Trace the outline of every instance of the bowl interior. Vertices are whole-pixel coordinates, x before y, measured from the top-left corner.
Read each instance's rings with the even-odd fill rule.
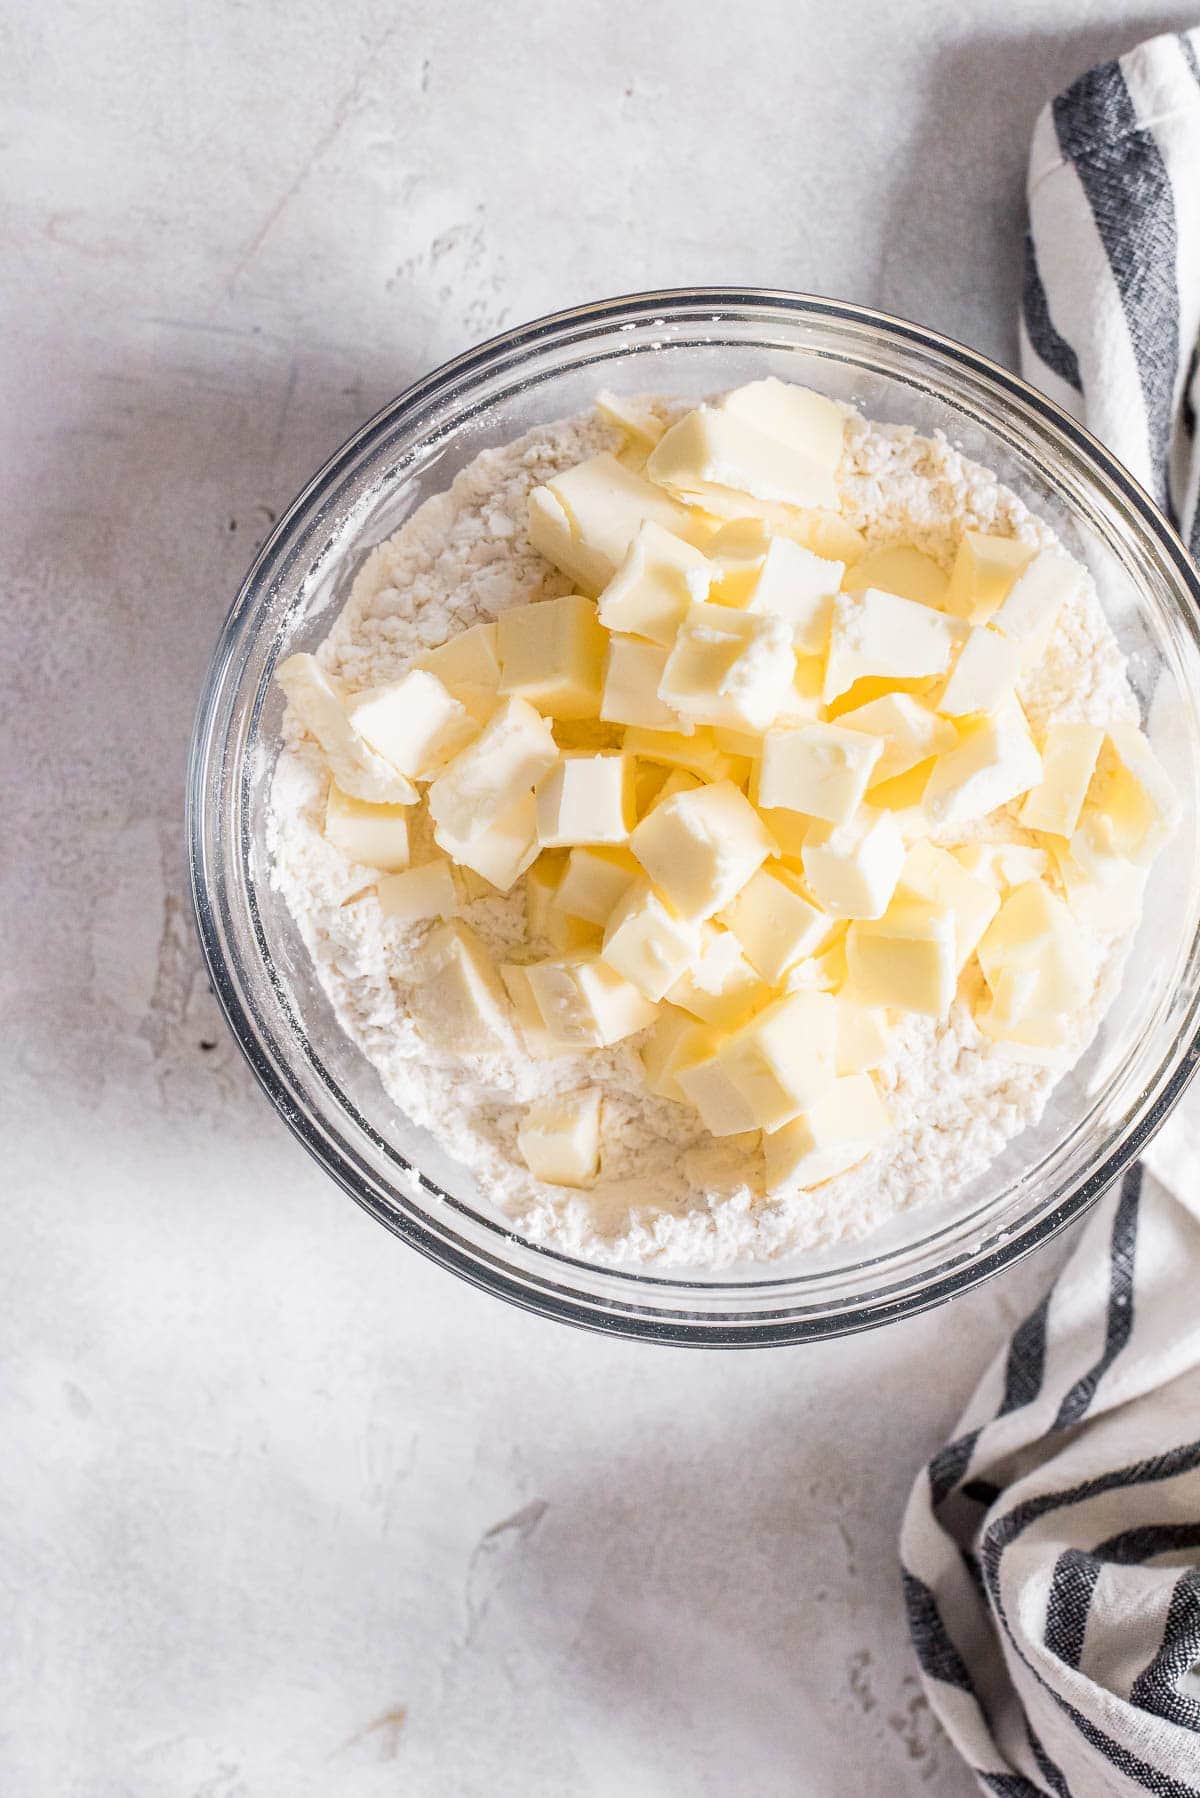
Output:
[[[588,309],[501,339],[431,377],[366,426],[295,503],[256,565],[228,621],[198,725],[193,772],[192,835],[198,917],[218,989],[242,1045],[283,1114],[338,1180],[391,1228],[468,1277],[528,1305],[576,1321],[674,1340],[762,1342],[863,1327],[943,1298],[1017,1256],[1103,1190],[1165,1113],[1190,1069],[1196,1030],[1200,885],[1194,799],[1200,786],[1200,656],[1193,572],[1177,542],[1139,490],[1060,413],[985,361],[914,328],[851,308],[781,296],[672,296]],[[597,1268],[516,1239],[464,1169],[392,1107],[370,1066],[338,1028],[289,914],[269,881],[267,803],[283,705],[270,677],[280,657],[321,641],[367,552],[485,447],[503,445],[535,424],[587,411],[598,387],[696,397],[767,373],[808,384],[882,419],[944,434],[1018,493],[1089,567],[1128,664],[1150,737],[1184,800],[1184,824],[1154,873],[1122,987],[1090,1051],[1059,1084],[1041,1122],[1015,1139],[987,1172],[951,1196],[934,1192],[871,1237],[791,1260],[674,1277],[666,1269]]]

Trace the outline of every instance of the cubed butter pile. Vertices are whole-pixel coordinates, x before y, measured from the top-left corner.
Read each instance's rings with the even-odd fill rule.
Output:
[[[972,961],[983,975],[968,982],[980,1030],[1014,1056],[1065,1066],[1095,977],[1080,941],[1134,921],[1147,866],[1173,828],[1178,808],[1168,780],[1136,727],[1057,723],[1035,739],[1015,690],[1049,646],[1059,611],[1083,573],[1062,550],[966,531],[949,569],[908,543],[869,547],[838,510],[844,413],[820,394],[766,378],[665,425],[651,409],[603,395],[598,406],[626,441],[535,488],[528,503],[530,539],[579,591],[514,607],[431,651],[394,683],[347,696],[312,655],[292,655],[278,675],[297,716],[325,753],[331,777],[324,834],[343,855],[378,872],[374,892],[386,918],[434,922],[410,1010],[429,1043],[455,1055],[502,1051],[514,1032],[531,1057],[575,1055],[635,1037],[649,1094],[688,1107],[715,1137],[760,1133],[768,1192],[812,1187],[854,1166],[887,1138],[891,1124],[874,1078],[902,1014],[944,1018]],[[604,1142],[599,1087],[578,1086],[531,1106],[516,1132],[519,1151],[537,1178],[584,1187],[599,1177]],[[499,967],[458,912],[474,892],[512,890],[523,879],[528,936],[521,956]],[[1028,835],[1014,844],[979,841],[978,821],[1003,810]],[[410,866],[410,820],[424,806],[439,855]]]

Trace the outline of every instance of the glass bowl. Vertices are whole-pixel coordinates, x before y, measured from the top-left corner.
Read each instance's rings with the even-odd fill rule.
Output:
[[[702,289],[649,294],[579,307],[504,334],[419,381],[358,431],[301,493],[264,546],[226,620],[199,708],[189,769],[188,824],[195,915],[215,989],[239,1044],[279,1114],[332,1177],[391,1232],[474,1284],[531,1310],[577,1325],[670,1344],[762,1347],[873,1327],[945,1301],[1017,1260],[1082,1213],[1136,1156],[1178,1098],[1195,1064],[1200,983],[1200,886],[1195,804],[1200,780],[1200,581],[1180,542],[1149,498],[1099,444],[1047,399],[980,355],[926,330],[861,307],[783,292]],[[1057,1087],[1045,1116],[966,1189],[909,1209],[871,1237],[786,1261],[686,1274],[588,1263],[520,1239],[428,1132],[416,1128],[391,1105],[370,1065],[337,1027],[292,920],[269,878],[265,813],[283,706],[271,675],[280,657],[321,641],[367,552],[486,446],[504,445],[534,424],[586,412],[598,387],[698,397],[768,373],[812,385],[880,419],[940,431],[1018,492],[1089,566],[1128,661],[1150,736],[1183,798],[1184,824],[1149,882],[1146,911],[1118,998],[1089,1054]]]

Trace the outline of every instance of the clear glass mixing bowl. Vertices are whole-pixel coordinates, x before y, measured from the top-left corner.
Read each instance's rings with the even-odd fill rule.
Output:
[[[1105,450],[1049,401],[982,356],[923,329],[860,307],[782,292],[707,289],[650,294],[587,306],[511,331],[439,369],[386,407],[330,460],[283,517],[253,566],[224,626],[198,712],[189,777],[189,835],[195,914],[216,992],[242,1049],[281,1117],[344,1190],[398,1236],[473,1283],[525,1307],[574,1324],[672,1344],[763,1346],[865,1329],[944,1301],[1015,1261],[1081,1213],[1121,1172],[1164,1119],[1194,1069],[1200,990],[1200,887],[1195,802],[1200,780],[1200,581],[1182,546],[1155,506]],[[367,552],[486,446],[503,445],[534,424],[586,411],[598,387],[697,397],[768,373],[814,386],[878,418],[942,432],[1023,496],[1089,565],[1126,655],[1152,740],[1183,796],[1185,823],[1150,880],[1147,908],[1117,1001],[1088,1056],[1059,1086],[1044,1118],[966,1189],[910,1209],[873,1237],[786,1262],[683,1275],[590,1264],[520,1240],[433,1136],[411,1125],[389,1102],[369,1064],[337,1027],[290,916],[270,883],[264,818],[283,705],[271,677],[281,656],[320,642]]]

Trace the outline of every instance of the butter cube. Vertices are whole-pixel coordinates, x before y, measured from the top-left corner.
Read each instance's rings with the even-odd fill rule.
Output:
[[[602,928],[592,923],[573,916],[555,905],[551,907],[546,926],[545,935],[551,946],[560,955],[570,955],[585,951],[590,954],[597,954],[602,946],[603,934]]]
[[[991,618],[1034,553],[1033,547],[1019,540],[986,533],[966,531],[959,543],[944,604],[946,611],[978,625]]]
[[[762,729],[771,723],[792,680],[795,665],[789,625],[779,619],[699,602],[690,607],[679,628],[659,688],[659,697],[678,714],[699,724]]]
[[[645,880],[632,886],[614,909],[604,929],[602,957],[651,1001],[660,1001],[691,964],[699,949],[697,925],[683,921],[670,911]]]
[[[605,925],[616,906],[642,874],[635,857],[624,849],[572,848],[553,895],[553,903],[565,913],[601,927]]]
[[[1069,843],[1051,837],[1051,853],[1073,915],[1088,928],[1102,935],[1122,934],[1134,928],[1141,917],[1148,869],[1106,852],[1106,848],[1096,844],[1089,826],[1093,821],[1086,816]]]
[[[899,777],[934,756],[952,747],[956,740],[954,727],[910,694],[897,692],[880,697],[841,714],[837,722],[842,729],[864,733],[881,741],[883,751],[871,770],[868,788]]]
[[[573,1187],[589,1187],[599,1174],[601,1096],[599,1088],[591,1087],[571,1093],[552,1095],[529,1106],[517,1130],[518,1149],[534,1177],[547,1183]]]
[[[747,495],[762,501],[835,510],[840,502],[832,469],[813,455],[767,435],[735,411],[701,406],[669,428],[648,459],[646,471],[651,480],[670,490],[678,498],[720,516],[739,516],[738,496]]]
[[[607,640],[594,603],[579,594],[509,608],[500,615],[497,625],[501,675],[499,689],[502,696],[519,695],[544,714],[566,720],[596,718],[599,714]]]
[[[799,863],[811,820],[802,814],[783,808],[770,808],[759,805],[759,814],[774,842],[779,853]]]
[[[843,584],[846,592],[857,593],[873,588],[931,607],[944,609],[950,579],[932,557],[909,545],[897,545],[867,551],[852,567]]]
[[[684,1104],[689,1102],[677,1078],[679,1070],[711,1058],[721,1040],[719,1033],[671,1005],[662,1006],[638,1053],[643,1065],[648,1090],[656,1095]]]
[[[710,730],[698,730],[690,735],[680,732],[654,731],[632,726],[624,731],[623,746],[626,752],[642,759],[685,771],[705,781],[733,780],[739,771],[739,759],[720,750]]]
[[[763,732],[716,726],[713,730],[713,738],[719,749],[743,761],[757,761],[761,759],[763,748]]]
[[[499,687],[500,672],[497,625],[493,622],[477,624],[457,633],[443,644],[418,656],[415,666],[437,677],[451,694],[461,698],[460,689],[494,691]]]
[[[664,771],[665,777],[654,797],[651,804],[646,807],[647,812],[679,793],[694,791],[705,783],[695,775],[682,768],[674,768],[668,772]]]
[[[785,977],[783,984],[785,991],[818,991],[839,994],[846,983],[847,973],[845,950],[845,939],[848,926],[844,920],[834,924],[833,933],[819,953],[808,956],[792,966]]]
[[[614,635],[609,638],[600,711],[602,721],[668,732],[688,731],[693,728],[659,698],[658,693],[668,655],[667,648],[632,636]]]
[[[286,659],[277,669],[275,677],[302,725],[321,747],[335,782],[346,795],[374,803],[409,805],[419,798],[418,790],[409,779],[376,751],[362,737],[348,717],[341,694],[314,656],[299,652]]]
[[[665,424],[645,405],[627,396],[618,395],[609,390],[600,390],[595,397],[595,408],[604,421],[619,429],[631,443],[646,451],[652,449],[665,431]]]
[[[838,918],[879,919],[890,903],[905,857],[905,841],[891,813],[865,806],[847,822],[837,825],[815,820],[806,836],[801,858],[807,884],[818,905]]]
[[[774,865],[757,870],[720,917],[739,942],[750,964],[764,981],[777,986],[795,963],[817,951],[829,935],[834,923],[804,892],[799,878],[784,866]]]
[[[1104,739],[1104,731],[1098,727],[1077,723],[1055,723],[1048,727],[1041,747],[1042,779],[1026,796],[1019,813],[1020,820],[1027,828],[1069,838],[1074,833]]]
[[[393,874],[379,881],[376,890],[384,918],[413,922],[439,918],[445,920],[454,917],[459,909],[459,897],[452,864],[446,858],[436,858],[420,866]]]
[[[734,1030],[763,1008],[775,996],[772,990],[757,974],[743,953],[739,941],[732,932],[704,922],[700,927],[700,947],[692,965],[675,983],[668,995],[672,1003],[717,1029],[728,1032]]]
[[[800,1117],[765,1140],[766,1184],[769,1194],[791,1188],[805,1191],[851,1169],[865,1159],[890,1133],[890,1119],[869,1074],[855,1073],[832,1083],[814,1105]]]
[[[1019,646],[989,626],[971,626],[938,701],[938,710],[949,717],[958,717],[997,710],[1012,692],[1021,672],[1021,657]]]
[[[606,451],[567,470],[529,495],[529,533],[532,546],[577,583],[585,593],[598,594],[616,573],[643,524],[648,522],[687,538],[695,528],[687,509],[638,473],[624,466]]]
[[[1019,1012],[1027,1020],[1061,1020],[1076,1012],[1089,998],[1092,986],[1092,971],[1080,945],[1080,934],[1068,907],[1043,881],[1030,881],[1007,897],[978,947],[979,962],[991,990],[996,993],[1007,975],[1021,976],[1026,985]],[[1037,1043],[1036,1033],[1025,1039]]]
[[[574,1018],[574,1029],[584,1031],[581,1038],[577,1033],[573,1040],[587,1046],[606,1046],[639,1032],[653,1022],[658,1010],[641,992],[605,961],[596,956],[582,956],[558,963],[556,967],[567,972],[576,996],[574,1005],[568,1004],[560,1010],[561,1031],[555,1017],[555,994],[562,995],[562,982],[550,978],[538,982],[539,972],[556,964],[534,964],[529,971],[546,1025],[555,1034],[569,1034]],[[551,995],[548,1012],[546,994]]]
[[[347,701],[347,714],[355,730],[377,753],[412,779],[432,779],[447,762],[478,735],[478,725],[433,673],[413,668],[395,682],[363,690]]]
[[[774,719],[778,725],[810,723],[820,721],[824,664],[824,656],[797,655],[791,685],[785,690]]]
[[[843,1077],[877,1068],[886,1059],[894,1030],[886,1010],[882,1007],[861,1005],[847,995],[836,998],[836,1074]]]
[[[1141,731],[1131,725],[1112,725],[1107,732],[1088,797],[1089,807],[1105,815],[1114,851],[1141,866],[1148,866],[1177,827],[1181,813],[1180,802],[1168,777]]]
[[[634,792],[637,815],[640,820],[651,809],[658,796],[672,776],[672,772],[666,766],[635,758]]]
[[[1038,551],[1017,577],[1008,593],[991,617],[992,626],[1017,643],[1020,649],[1023,668],[1033,667],[1045,652],[1062,605],[1080,586],[1084,574],[1078,562],[1058,548],[1046,548]]]
[[[851,923],[846,940],[848,995],[861,1005],[889,1007],[936,1017],[945,1016],[953,1000],[957,982],[957,925],[952,911],[902,896],[897,898],[880,920]]]
[[[478,874],[503,893],[509,891],[538,855],[537,810],[533,793],[529,791],[467,839],[456,838],[444,825],[435,825],[434,840],[454,862]]]
[[[764,435],[811,457],[831,473],[836,473],[843,450],[845,415],[837,403],[809,388],[768,376],[730,391],[719,402],[720,409],[741,419]]]
[[[818,1099],[833,1079],[837,1020],[832,997],[822,993],[794,993],[774,1002],[721,1042],[714,1056],[678,1072],[678,1083],[699,1112],[706,1128],[717,1137],[751,1129],[776,1130]]]
[[[947,910],[953,915],[955,926],[955,967],[959,972],[974,951],[1000,907],[999,895],[993,885],[970,874],[952,854],[925,839],[916,843],[909,849],[900,877],[901,893],[925,901],[936,910]]]
[[[599,596],[599,620],[608,631],[631,634],[669,649],[690,604],[707,599],[715,568],[701,551],[652,521],[640,527],[617,571]]]
[[[717,602],[739,608],[746,605],[757,583],[773,540],[773,534],[762,518],[734,518],[721,525],[706,547],[706,554],[714,571],[712,588],[708,596]]]
[[[525,890],[527,936],[533,940],[546,937],[550,911],[568,863],[567,852],[560,850],[548,850],[540,852],[527,871]]]
[[[419,983],[412,988],[409,1004],[420,1035],[436,1047],[457,1053],[494,1051],[503,1041],[508,1022],[508,1009],[503,986],[486,948],[469,926],[456,919],[431,934],[424,948]]]
[[[1001,842],[997,843],[974,843],[953,849],[954,858],[975,878],[991,883],[1002,895],[1029,880],[1041,878],[1047,870],[1049,858],[1045,850],[1035,847]]]
[[[691,920],[710,916],[731,901],[775,847],[753,806],[731,782],[721,781],[680,794],[661,803],[635,827],[629,847],[679,916]]]
[[[626,841],[635,823],[633,758],[622,753],[565,753],[538,784],[536,798],[537,832],[544,848],[579,844],[617,844]]]
[[[1041,780],[1042,764],[1018,702],[1011,698],[995,712],[963,723],[955,747],[937,758],[923,796],[923,806],[933,828],[957,827],[982,817],[1027,792]]]
[[[529,979],[527,967],[513,964],[499,964],[498,971],[513,1012],[513,1018],[520,1041],[528,1054],[537,1059],[546,1059],[571,1053],[571,1048],[552,1036],[546,1028]]]
[[[943,612],[877,589],[870,588],[859,594],[842,593],[835,599],[823,695],[828,705],[864,677],[880,676],[895,681],[940,675],[945,669],[963,628]]]
[[[391,872],[407,867],[409,859],[409,842],[407,808],[400,805],[383,805],[357,799],[345,793],[335,783],[330,786],[325,813],[324,836],[351,861]]]
[[[843,562],[827,560],[788,538],[780,536],[771,539],[745,601],[747,611],[783,618],[791,627],[795,650],[803,654],[823,655],[827,649],[834,597],[840,588],[845,567]]]
[[[507,698],[476,739],[455,757],[427,790],[430,816],[455,841],[466,842],[512,808],[558,759],[558,749],[549,725],[523,698]]]
[[[758,801],[766,808],[784,808],[835,823],[845,823],[859,808],[884,749],[882,739],[835,724],[816,724],[787,729],[772,728],[765,733],[758,787]]]

